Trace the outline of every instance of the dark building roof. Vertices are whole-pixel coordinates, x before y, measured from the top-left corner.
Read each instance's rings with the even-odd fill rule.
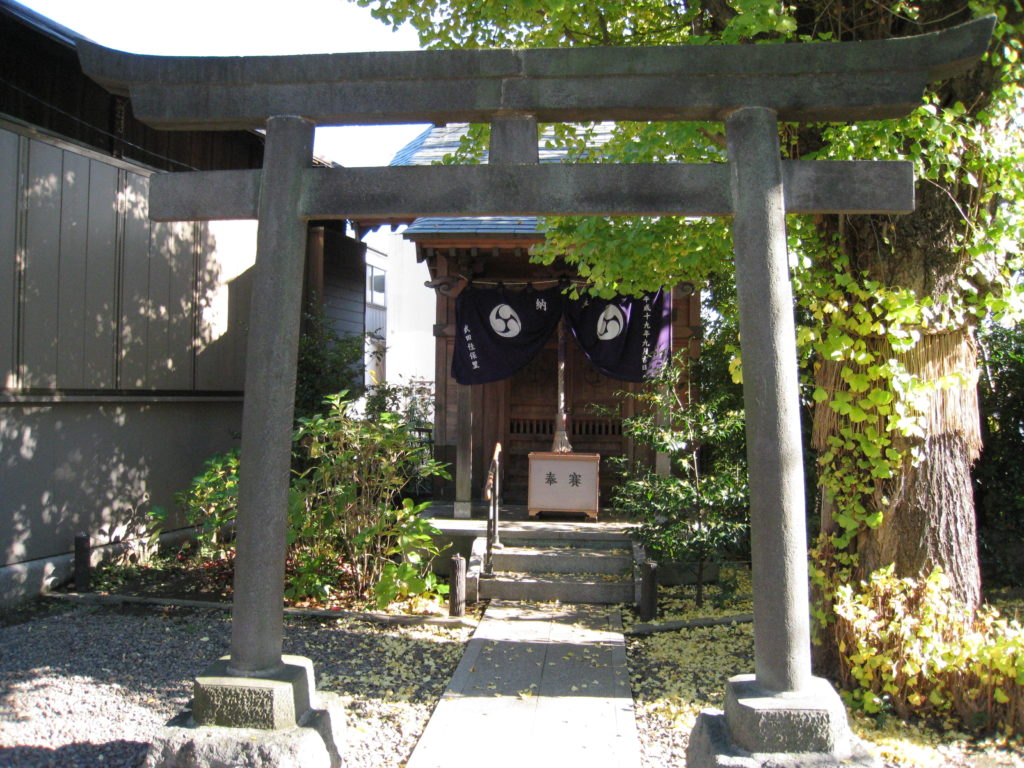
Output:
[[[0,0],[0,11],[15,18],[30,27],[54,40],[70,47],[74,47],[76,39],[87,39],[82,35],[13,0]]]
[[[73,143],[86,146],[107,155],[143,164],[155,170],[201,169],[208,170],[258,168],[262,165],[263,138],[256,134],[238,131],[186,131],[175,133],[155,130],[135,119],[129,100],[111,93],[83,74],[77,55],[77,44],[84,36],[13,0],[0,0],[0,112],[3,118]]]

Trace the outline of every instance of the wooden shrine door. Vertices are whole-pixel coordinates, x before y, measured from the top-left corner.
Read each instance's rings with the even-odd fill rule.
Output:
[[[526,503],[527,492],[528,456],[530,452],[551,450],[555,427],[557,403],[557,333],[542,351],[522,370],[505,382],[505,418],[503,442],[506,453],[504,497],[507,503]],[[587,360],[571,337],[566,346],[566,396],[569,413],[569,436],[574,452],[601,454],[601,504],[606,503],[615,480],[607,461],[608,457],[628,454],[632,447],[622,434],[620,417],[595,414],[594,404],[611,408],[619,405],[624,415],[632,414],[633,402],[615,394],[638,389],[638,384],[611,379],[598,372]]]

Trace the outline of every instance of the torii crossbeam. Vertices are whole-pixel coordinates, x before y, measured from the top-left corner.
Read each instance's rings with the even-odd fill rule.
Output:
[[[259,218],[259,230],[246,379],[231,662],[219,668],[241,691],[302,665],[290,658],[282,662],[282,598],[293,391],[307,220],[313,219],[515,214],[732,215],[744,377],[751,501],[756,674],[729,681],[725,716],[704,714],[690,740],[689,766],[716,765],[722,753],[761,766],[760,753],[818,754],[833,764],[872,764],[853,744],[839,698],[825,681],[811,677],[805,522],[793,304],[786,253],[785,212],[907,212],[913,209],[913,175],[910,163],[781,161],[778,140],[778,121],[856,121],[900,117],[919,105],[926,83],[965,71],[984,53],[995,21],[987,17],[938,33],[909,38],[858,43],[333,54],[283,57],[183,58],[130,55],[78,41],[83,70],[110,90],[130,96],[138,119],[167,130],[265,128],[268,136],[263,171],[160,174],[153,179],[150,211],[155,219]],[[537,123],[595,120],[719,121],[726,123],[727,163],[706,165],[538,165]],[[315,125],[488,121],[492,126],[490,165],[355,169],[312,168],[312,141]],[[223,723],[215,682],[199,680],[196,717]],[[269,703],[268,727],[276,727],[310,706],[308,692],[285,717]]]

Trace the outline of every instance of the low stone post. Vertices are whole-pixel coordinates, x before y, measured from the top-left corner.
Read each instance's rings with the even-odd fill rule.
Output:
[[[449,590],[449,616],[460,617],[465,614],[466,596],[466,561],[461,555],[457,554],[451,558],[451,568]]]
[[[656,562],[648,560],[640,564],[640,575],[641,579],[640,592],[640,599],[638,607],[638,613],[641,621],[648,622],[653,620],[656,614],[657,606],[657,566]]]

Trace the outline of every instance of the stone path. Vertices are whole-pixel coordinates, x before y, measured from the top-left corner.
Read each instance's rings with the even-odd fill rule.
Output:
[[[605,606],[492,601],[411,757],[406,768],[442,768],[466,760],[479,760],[496,767],[532,768],[580,765],[590,768],[638,768],[640,753],[619,613]]]

